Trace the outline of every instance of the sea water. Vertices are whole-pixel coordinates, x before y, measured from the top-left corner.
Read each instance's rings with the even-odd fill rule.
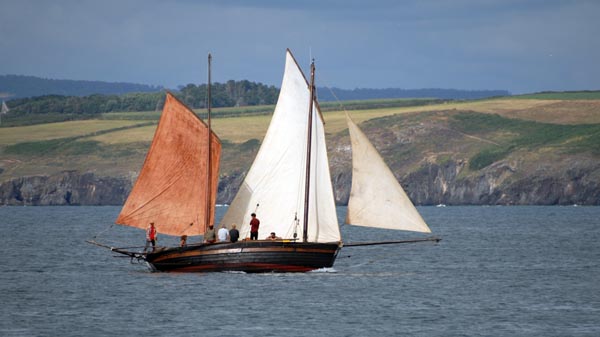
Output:
[[[284,274],[208,273],[204,274],[152,273],[143,265],[132,263],[129,258],[116,257],[108,250],[84,242],[92,238],[115,247],[144,245],[144,231],[137,229],[111,225],[119,212],[119,207],[0,207],[0,336],[398,336],[600,336],[600,207],[424,207],[418,208],[435,235],[444,239],[440,242],[343,248],[333,268],[308,273]],[[344,242],[392,240],[420,237],[425,235],[342,225]],[[159,244],[177,244],[177,238],[159,236]],[[341,223],[347,210],[340,206],[338,215]],[[226,208],[218,208],[219,217]]]

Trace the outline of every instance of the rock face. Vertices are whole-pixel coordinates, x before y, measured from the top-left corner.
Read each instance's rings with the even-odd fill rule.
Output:
[[[245,177],[245,173],[235,172],[235,173],[228,175],[221,176],[219,180],[217,200],[217,204],[230,204],[237,192]]]
[[[46,206],[57,205],[123,205],[131,190],[136,177],[107,177],[99,176],[93,173],[80,173],[76,171],[66,171],[59,174],[48,176],[31,176],[19,178],[0,183],[0,205],[9,205]],[[238,186],[243,182],[244,174],[236,173],[221,177],[219,182],[217,203],[223,204],[230,203],[237,192]]]
[[[589,163],[589,166],[573,168],[557,174],[550,174],[546,172],[533,172],[524,175],[520,174],[518,167],[504,162],[498,163],[489,168],[467,178],[461,178],[461,172],[466,169],[466,163],[462,161],[449,161],[442,165],[431,163],[424,164],[416,171],[403,176],[400,180],[403,187],[413,202],[418,205],[562,205],[600,205],[600,180],[593,178],[600,173],[600,165]],[[350,190],[351,180],[351,172],[342,172],[334,175],[332,171],[332,177],[337,204],[347,204]]]
[[[402,179],[404,187],[415,204],[428,205],[444,204],[449,205],[570,205],[574,204],[587,205],[600,205],[600,181],[594,178],[600,171],[600,165],[592,163],[581,163],[582,166],[556,172],[546,172],[539,170],[523,173],[521,167],[514,163],[500,162],[467,178],[460,178],[461,171],[466,169],[464,162],[449,161],[443,165],[431,164],[424,165],[417,171],[409,174]]]
[[[600,205],[600,180],[596,178],[600,173],[600,163],[582,160],[570,164],[567,170],[548,170],[544,167],[524,173],[522,165],[516,162],[501,161],[485,169],[465,177],[463,173],[467,168],[467,162],[450,160],[441,165],[434,163],[424,163],[416,170],[401,177],[400,181],[413,202],[419,205],[558,205]],[[100,177],[93,173],[79,173],[75,171],[67,171],[57,175],[24,177],[8,181],[0,184],[0,204],[7,205],[122,205],[131,190],[134,179],[130,178]],[[351,185],[351,175],[349,164],[336,165],[337,158],[332,158],[332,180],[337,203],[341,205],[347,204]],[[245,173],[237,172],[220,178],[217,202],[226,205],[232,201]]]
[[[37,176],[23,177],[5,182],[0,185],[0,204],[7,205],[22,205],[35,206],[42,205],[46,206],[51,205],[119,205],[123,204],[132,186],[131,180],[125,178],[99,177],[92,173],[79,173],[75,171],[67,171],[60,174],[49,176]]]

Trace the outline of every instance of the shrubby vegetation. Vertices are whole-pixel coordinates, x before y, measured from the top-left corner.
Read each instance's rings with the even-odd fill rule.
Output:
[[[235,81],[231,80],[225,83],[215,83],[211,85],[212,107],[236,107],[275,104],[280,90],[274,86],[268,86],[260,83],[250,82],[246,80],[240,81]],[[207,85],[203,84],[199,85],[189,84],[180,89],[180,99],[189,106],[193,108],[206,108],[207,96]]]
[[[50,113],[69,114],[96,114],[115,111],[151,111],[162,107],[165,95],[163,91],[156,93],[136,93],[120,95],[104,95],[96,94],[82,97],[76,96],[67,96],[55,95],[41,96],[30,98],[17,99],[9,101],[10,114],[46,114]]]
[[[594,154],[600,154],[600,124],[586,124],[570,125],[545,123],[508,118],[493,114],[469,113],[461,113],[454,116],[451,122],[452,127],[468,134],[483,134],[497,131],[508,132],[515,135],[502,144],[488,147],[473,156],[469,162],[469,169],[478,170],[484,168],[505,157],[514,151],[521,149],[528,150],[541,147],[553,147],[569,153],[584,152],[590,152]]]
[[[30,98],[15,99],[8,102],[12,114],[42,114],[53,113],[76,114],[95,114],[120,111],[153,111],[162,109],[165,97],[164,91],[150,93],[131,93],[120,95],[106,95],[96,94],[82,97],[76,96],[49,95]],[[233,107],[274,104],[277,98],[279,90],[275,87],[247,81],[229,81],[223,84],[216,83],[211,86],[212,102],[212,107]],[[207,88],[205,84],[197,86],[193,84],[189,84],[174,94],[192,108],[205,108],[207,100]]]

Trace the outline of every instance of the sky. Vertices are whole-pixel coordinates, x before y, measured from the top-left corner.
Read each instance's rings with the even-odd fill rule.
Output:
[[[600,1],[594,0],[301,0],[294,1],[264,0],[206,0],[0,0],[0,74],[32,75],[47,78],[140,83],[175,88],[180,85],[206,83],[208,52],[213,56],[212,77],[215,82],[246,79],[280,87],[286,48],[290,49],[306,73],[313,57],[317,68],[316,81],[318,86],[348,89],[361,88],[449,88],[471,90],[507,90],[515,94],[543,91],[584,90],[600,90]]]

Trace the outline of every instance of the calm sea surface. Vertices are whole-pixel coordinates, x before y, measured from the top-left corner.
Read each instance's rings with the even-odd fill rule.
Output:
[[[427,243],[364,247],[348,247],[342,250],[332,269],[302,274],[259,274],[229,273],[183,274],[150,273],[142,264],[130,264],[129,258],[115,258],[110,251],[83,242],[97,235],[97,240],[116,246],[144,245],[144,234],[141,230],[110,225],[119,213],[119,207],[0,207],[0,336],[384,336],[407,335],[432,336],[600,336],[600,207],[425,207],[419,209],[435,234],[443,238],[439,244]],[[345,242],[401,239],[420,236],[392,231],[343,226],[342,231]],[[176,239],[162,236],[159,244],[176,244]],[[346,209],[339,207],[339,217],[343,221]]]

